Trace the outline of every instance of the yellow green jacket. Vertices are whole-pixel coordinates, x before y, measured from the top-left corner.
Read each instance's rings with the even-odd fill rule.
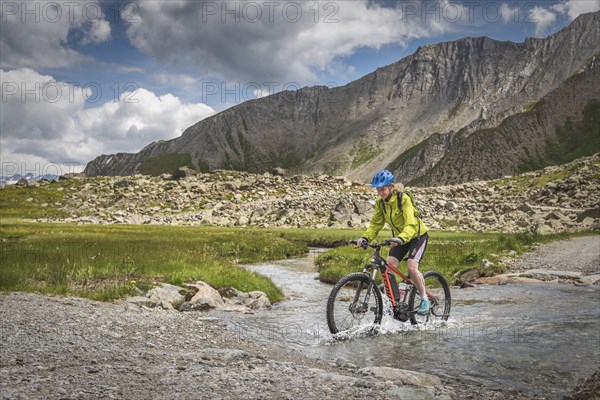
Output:
[[[405,195],[402,196],[402,205],[401,210],[398,206],[398,196],[395,190],[387,202],[382,199],[379,195],[376,201],[375,210],[370,222],[368,229],[362,235],[371,242],[376,238],[379,232],[384,226],[386,222],[392,231],[392,236],[401,238],[406,243],[420,235],[424,235],[428,230],[423,221],[415,216],[416,211],[409,196]]]

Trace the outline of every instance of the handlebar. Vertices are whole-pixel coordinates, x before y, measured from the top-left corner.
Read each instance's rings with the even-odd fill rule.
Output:
[[[390,240],[385,240],[384,242],[371,244],[367,242],[362,246],[360,246],[364,249],[366,249],[369,247],[374,249],[378,249],[382,247],[389,246],[391,246],[392,241]],[[357,240],[351,240],[350,243],[351,244],[357,245]]]

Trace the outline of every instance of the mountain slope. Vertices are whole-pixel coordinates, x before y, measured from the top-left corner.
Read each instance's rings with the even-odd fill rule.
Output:
[[[520,173],[570,161],[578,157],[591,155],[600,151],[600,123],[598,116],[600,101],[600,92],[597,88],[600,80],[600,57],[594,56],[582,70],[568,79],[555,90],[531,107],[529,111],[508,117],[498,127],[483,129],[470,133],[466,129],[454,135],[446,134],[436,134],[402,154],[388,166],[405,181],[424,186],[457,183],[482,179],[491,179]]]
[[[528,39],[523,43],[500,42],[484,37],[463,39],[420,48],[412,55],[339,88],[314,87],[279,93],[238,105],[191,126],[179,138],[149,145],[137,154],[102,155],[89,163],[85,171],[87,175],[128,175],[138,172],[142,162],[162,154],[173,153],[189,154],[195,166],[203,170],[222,168],[261,172],[280,166],[299,172],[321,172],[345,174],[355,179],[364,179],[375,170],[391,163],[406,150],[437,133],[450,135],[462,129],[465,134],[485,128],[495,128],[506,117],[522,111],[524,105],[539,100],[580,69],[584,63],[600,50],[599,12],[581,15],[568,27],[545,39]]]

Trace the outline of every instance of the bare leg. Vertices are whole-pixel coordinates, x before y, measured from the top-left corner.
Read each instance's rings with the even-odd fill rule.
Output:
[[[392,256],[388,256],[387,259],[387,263],[390,264],[397,269],[398,269],[399,265],[399,260],[396,258]]]
[[[425,286],[424,279],[422,273],[418,270],[419,264],[418,262],[410,258],[407,262],[408,271],[411,279],[415,285],[421,297],[425,294]]]

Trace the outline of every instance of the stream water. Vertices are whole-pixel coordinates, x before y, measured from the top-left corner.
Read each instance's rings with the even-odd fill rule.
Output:
[[[268,342],[286,350],[297,351],[311,357],[359,366],[377,365],[416,370],[448,378],[476,382],[491,388],[515,389],[527,395],[560,398],[582,378],[589,377],[600,365],[600,286],[579,287],[563,284],[528,284],[493,286],[482,286],[466,289],[452,289],[452,304],[451,317],[447,322],[428,326],[413,326],[393,320],[389,315],[384,317],[379,335],[357,334],[344,340],[334,339],[328,330],[325,315],[326,302],[332,286],[317,280],[318,275],[314,262],[316,250],[306,257],[247,266],[247,268],[269,277],[285,292],[286,300],[274,305],[271,309],[224,319],[229,329],[244,338],[264,343]]]

